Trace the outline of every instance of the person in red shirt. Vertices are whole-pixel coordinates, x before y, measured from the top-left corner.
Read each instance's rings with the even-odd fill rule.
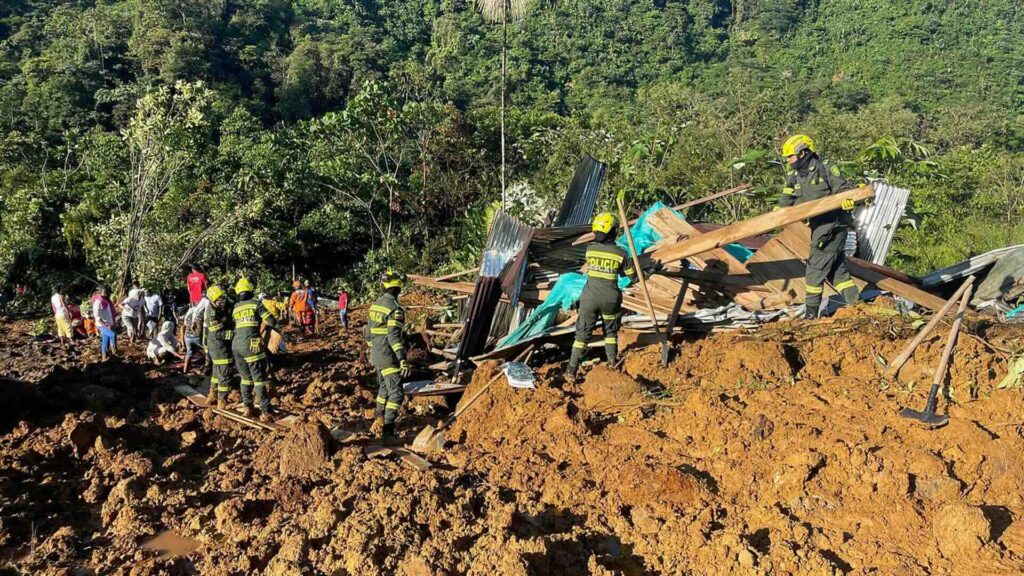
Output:
[[[348,326],[348,303],[349,297],[347,291],[340,289],[338,297],[338,306],[340,321],[344,330],[347,330]]]
[[[192,272],[188,275],[186,280],[190,298],[191,305],[196,305],[201,301],[208,286],[208,282],[206,277],[199,265],[193,264],[191,267]]]

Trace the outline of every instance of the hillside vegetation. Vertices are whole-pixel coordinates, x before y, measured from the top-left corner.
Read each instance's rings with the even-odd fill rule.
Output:
[[[115,285],[131,277],[159,287],[176,281],[189,261],[204,263],[217,274],[247,271],[267,282],[297,273],[356,286],[391,264],[413,272],[472,264],[500,192],[499,109],[502,27],[483,21],[474,3],[465,1],[215,0],[7,0],[0,5],[0,283],[46,290],[53,280],[90,287],[89,277]],[[910,272],[920,272],[1024,238],[1024,12],[1020,1],[956,2],[948,0],[710,0],[634,2],[623,0],[530,2],[524,19],[508,26],[508,176],[512,211],[532,221],[557,204],[581,155],[588,153],[610,164],[606,193],[626,189],[632,203],[695,197],[747,180],[757,185],[757,194],[721,202],[693,216],[725,223],[766,209],[781,189],[778,147],[783,134],[807,131],[852,176],[882,176],[913,190],[910,225],[901,228],[889,262]]]

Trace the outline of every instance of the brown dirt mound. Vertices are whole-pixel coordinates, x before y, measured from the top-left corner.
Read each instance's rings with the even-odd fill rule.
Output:
[[[581,387],[582,396],[581,404],[585,409],[596,412],[619,410],[623,408],[643,404],[645,397],[642,388],[636,381],[624,374],[601,363],[588,373]]]
[[[294,425],[287,433],[279,448],[279,472],[282,477],[288,478],[313,479],[323,476],[331,467],[331,453],[332,439],[328,430],[319,421],[306,421]]]

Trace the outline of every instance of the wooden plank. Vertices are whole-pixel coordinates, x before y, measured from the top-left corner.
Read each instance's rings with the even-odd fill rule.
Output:
[[[435,382],[431,380],[417,381],[403,383],[404,394],[411,396],[419,396],[442,395],[456,393],[463,391],[467,386],[462,385],[452,384],[448,382]]]
[[[202,408],[208,408],[214,413],[236,422],[258,429],[280,432],[285,430],[298,419],[295,415],[288,415],[276,422],[272,423],[263,422],[257,419],[247,417],[231,408],[210,408],[205,395],[188,385],[175,385],[174,389],[192,403]]]
[[[654,252],[653,257],[661,262],[672,262],[697,255],[749,237],[765,233],[780,227],[841,208],[842,203],[847,200],[862,201],[874,197],[874,190],[870,184],[817,200],[767,213],[703,234],[698,235],[673,245],[664,247]]]
[[[340,443],[345,441],[355,436],[355,433],[348,431],[343,429],[338,426],[334,426],[330,431],[331,436]]]
[[[431,288],[453,291],[468,294],[472,294],[475,289],[475,284],[470,282],[451,282],[439,281],[431,277],[409,274],[408,278],[416,284]]]
[[[873,283],[881,289],[911,301],[920,306],[934,310],[940,310],[945,303],[943,299],[919,288],[865,268],[857,263],[849,260],[846,265],[852,275],[865,281]]]
[[[399,447],[387,447],[377,444],[372,444],[364,447],[364,454],[369,458],[385,458],[395,454],[406,464],[419,471],[425,471],[430,469],[431,465],[427,460],[407,449]]]
[[[920,286],[919,280],[900,271],[889,267],[854,257],[848,257],[848,260],[864,268],[889,277],[912,286]]]

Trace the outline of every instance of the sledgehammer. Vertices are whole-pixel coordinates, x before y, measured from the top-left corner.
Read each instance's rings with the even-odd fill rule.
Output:
[[[948,415],[939,415],[935,414],[938,391],[946,376],[949,361],[956,342],[959,330],[974,286],[969,285],[961,297],[957,313],[954,319],[943,354],[934,376],[924,411],[917,411],[906,407],[899,412],[902,417],[915,419],[936,427],[945,425],[949,419]]]

